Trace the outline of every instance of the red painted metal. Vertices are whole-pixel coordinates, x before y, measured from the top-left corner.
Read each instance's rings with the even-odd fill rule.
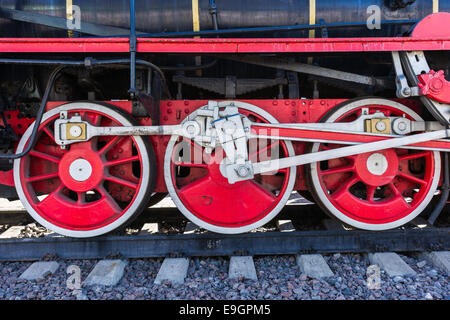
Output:
[[[448,37],[449,33],[450,13],[446,12],[440,12],[429,15],[421,20],[414,28],[412,33],[412,37],[417,38],[427,37],[429,38],[444,37]]]
[[[159,39],[137,38],[137,53],[196,53],[200,54],[225,53],[231,54],[246,53],[303,53],[358,52],[370,52],[450,50],[450,37],[447,35],[438,37],[418,37],[366,38],[329,38],[311,39],[307,38],[265,39],[190,39]],[[129,53],[129,40],[125,38],[0,38],[0,52],[5,53]]]
[[[418,85],[420,89],[420,94],[428,97],[428,98],[436,100],[443,103],[450,103],[450,83],[445,78],[443,70],[436,72],[432,70],[427,74],[423,74],[418,76],[419,81]]]
[[[434,171],[434,154],[430,151],[409,151],[405,149],[390,149],[380,151],[324,161],[317,165],[317,173],[324,193],[335,208],[351,219],[364,223],[375,224],[387,223],[399,220],[405,217],[415,210],[423,201],[430,189]],[[374,175],[367,170],[367,160],[373,153],[381,153],[386,157],[388,164],[386,171],[381,175]],[[393,116],[402,116],[405,112],[382,106],[370,106],[369,112],[381,111],[389,113]],[[348,122],[355,119],[361,109],[354,109],[340,117],[336,122]],[[318,151],[333,150],[343,146],[336,144],[321,144]],[[412,202],[407,202],[406,198],[411,198]]]

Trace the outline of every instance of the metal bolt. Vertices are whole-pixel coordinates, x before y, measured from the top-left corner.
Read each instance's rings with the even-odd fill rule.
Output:
[[[386,129],[386,125],[383,121],[379,121],[375,124],[377,125],[375,126],[378,131],[385,131]]]
[[[398,129],[402,131],[406,130],[407,126],[405,122],[400,122],[398,125]]]
[[[71,136],[75,138],[77,138],[81,136],[82,134],[82,128],[80,126],[74,125],[75,126],[71,126],[69,131]]]
[[[247,165],[242,165],[240,166],[236,169],[235,170],[238,176],[242,177],[243,178],[249,175],[250,171],[250,170]]]

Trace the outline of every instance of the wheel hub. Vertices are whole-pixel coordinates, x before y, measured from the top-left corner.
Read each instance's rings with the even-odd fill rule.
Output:
[[[69,173],[72,178],[73,179],[80,182],[87,181],[85,180],[89,179],[92,173],[92,167],[90,163],[86,160],[82,158],[81,158],[72,162],[69,167]]]
[[[357,155],[356,157],[355,166],[356,168],[356,173],[363,183],[373,186],[380,186],[388,184],[394,179],[398,172],[399,164],[398,156],[394,150],[385,150],[377,152]]]
[[[388,167],[388,162],[386,158],[383,154],[379,153],[375,153],[371,155],[370,155],[368,159],[367,160],[367,168],[370,173],[374,175],[379,175],[377,176],[383,175],[386,171]]]
[[[72,148],[72,150],[67,153],[62,157],[58,170],[60,179],[65,186],[70,189],[77,192],[86,192],[95,189],[103,179],[104,173],[104,163],[97,153],[87,149],[76,148]]]

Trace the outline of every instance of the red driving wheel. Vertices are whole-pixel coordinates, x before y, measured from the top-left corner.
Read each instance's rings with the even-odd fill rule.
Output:
[[[169,192],[176,205],[187,218],[199,226],[215,232],[226,233],[236,233],[245,232],[260,226],[269,221],[281,210],[291,194],[295,178],[295,168],[280,169],[276,172],[255,175],[253,179],[230,184],[222,173],[225,155],[223,149],[217,148],[210,153],[205,152],[204,148],[191,140],[183,138],[175,138],[170,142],[166,152],[166,166],[165,177]],[[269,141],[262,146],[260,142],[249,140],[249,159],[253,162],[271,159],[272,155],[283,157],[293,153],[292,145],[288,142]],[[244,104],[238,111],[254,122],[269,122],[272,117],[256,107]],[[186,158],[190,161],[181,160]],[[190,156],[186,157],[189,152]]]
[[[439,152],[402,149],[398,148],[378,151],[324,161],[307,166],[308,174],[308,183],[316,200],[327,212],[354,227],[371,230],[381,230],[397,227],[409,221],[422,212],[433,196],[436,190],[440,175],[440,157]],[[358,118],[364,108],[371,114],[375,112],[383,112],[386,117],[395,116],[405,117],[411,120],[420,120],[417,114],[408,108],[398,103],[385,99],[369,98],[350,101],[340,105],[324,116],[324,122],[351,122]],[[312,152],[337,149],[345,146],[328,143],[317,143],[312,146]]]
[[[72,103],[47,112],[39,129],[37,142],[29,154],[15,162],[15,184],[20,198],[32,216],[40,223],[50,229],[61,234],[76,237],[88,237],[103,234],[119,227],[137,215],[148,203],[154,179],[154,157],[152,146],[140,137],[118,136],[92,138],[90,141],[71,144],[62,150],[56,143],[54,136],[54,123],[62,109],[68,111],[68,116],[80,115],[83,120],[97,126],[129,126],[135,124],[128,116],[112,106],[88,103]],[[18,150],[23,149],[28,141],[31,131],[27,130],[19,145]]]

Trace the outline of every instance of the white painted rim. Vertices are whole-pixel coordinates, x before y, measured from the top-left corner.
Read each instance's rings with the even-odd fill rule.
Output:
[[[434,152],[435,166],[435,170],[432,183],[429,192],[422,203],[417,208],[404,218],[392,222],[381,224],[371,224],[358,221],[350,218],[337,209],[328,198],[321,185],[317,172],[317,162],[310,165],[311,179],[316,194],[322,203],[328,210],[331,213],[340,220],[354,227],[365,230],[378,231],[392,229],[403,225],[414,219],[416,217],[425,209],[432,199],[439,183],[441,168],[441,160],[440,153],[436,151]],[[397,109],[407,114],[417,121],[422,121],[422,118],[412,110],[405,106],[397,102],[391,100],[379,98],[369,98],[355,101],[338,110],[328,118],[326,122],[335,122],[339,117],[355,108],[364,106],[377,105],[375,104],[389,106]],[[320,143],[315,143],[312,148],[312,152],[317,152],[319,147]]]
[[[291,167],[288,183],[285,193],[275,208],[262,219],[252,224],[246,226],[231,228],[233,227],[222,227],[208,223],[198,218],[187,209],[179,198],[172,181],[171,164],[171,158],[175,144],[179,137],[177,136],[172,136],[167,146],[165,155],[164,168],[164,177],[168,191],[174,203],[184,216],[189,220],[200,227],[213,232],[225,234],[237,234],[247,232],[264,225],[273,219],[283,208],[291,195],[296,179],[296,167]],[[219,107],[224,107],[233,103],[236,107],[250,111],[259,115],[271,123],[279,123],[274,117],[264,110],[254,105],[238,101],[224,101],[219,103]],[[295,155],[295,153],[291,142],[285,141],[289,156]],[[181,123],[184,123],[191,115]]]
[[[61,235],[78,238],[84,238],[93,237],[105,234],[121,226],[131,218],[141,204],[146,195],[150,181],[150,167],[148,151],[142,137],[136,136],[134,140],[139,149],[142,160],[142,184],[134,201],[125,213],[113,222],[103,227],[97,229],[84,231],[72,230],[62,228],[51,223],[40,216],[34,209],[28,201],[23,190],[20,178],[20,167],[21,159],[14,160],[14,179],[17,192],[20,199],[25,208],[34,219],[43,226]],[[127,126],[132,126],[133,124],[121,114],[106,106],[89,102],[77,103],[69,103],[51,110],[43,115],[42,123],[63,111],[68,111],[76,109],[83,110],[96,110],[111,116],[122,125]],[[22,152],[31,134],[35,122],[32,123],[24,134],[20,141],[16,153]]]

